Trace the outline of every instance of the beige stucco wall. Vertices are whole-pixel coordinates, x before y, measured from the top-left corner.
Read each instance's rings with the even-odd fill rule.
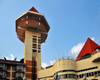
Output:
[[[98,66],[98,67],[99,68],[95,69],[90,70],[77,73],[78,74],[83,74],[91,72],[98,71],[100,70],[100,62],[92,62],[92,55],[91,58],[84,59],[79,61],[76,61],[76,71],[85,69]]]
[[[38,32],[33,32],[26,30],[25,32],[25,36],[24,49],[24,61],[28,60],[32,60],[32,47],[33,41],[32,43],[33,38],[33,34],[35,36],[41,37],[41,34],[37,33]],[[38,44],[38,43],[37,42],[37,44]]]
[[[62,70],[75,70],[76,69],[75,62],[74,60],[70,59],[63,59],[61,60],[60,60],[55,63],[54,63],[53,67],[54,71],[54,73]]]
[[[75,71],[86,69],[93,67],[99,66],[98,67],[98,68],[90,70],[79,72],[78,73],[74,72],[64,72],[58,73],[58,75],[69,74],[74,74],[78,75],[92,72],[99,71],[100,71],[100,62],[92,62],[92,57],[94,56],[89,57],[91,58],[84,59],[79,61],[75,61],[71,59],[64,59],[60,60],[55,63],[54,63],[53,67],[46,69],[38,71],[39,77],[37,78],[40,78],[54,75],[54,73],[62,70],[77,70]],[[90,76],[92,77],[87,77],[88,80],[90,80],[94,78],[94,76]],[[66,78],[64,80],[77,80],[71,78]],[[95,78],[100,80],[100,76],[97,77]],[[83,78],[79,78],[79,79],[76,79],[78,80],[83,80]],[[49,80],[49,77],[48,79],[46,78],[42,79],[45,80],[43,79]],[[61,78],[60,80],[62,80]]]
[[[63,73],[58,73],[58,75],[69,74],[76,74],[76,72],[61,72]]]
[[[38,49],[38,45],[42,45],[39,43],[38,42],[38,37],[41,37],[41,34],[39,33],[26,30],[25,32],[25,36],[24,49],[24,62],[25,64],[27,59],[29,61],[33,61],[32,58],[33,56],[36,62],[37,60],[37,67],[36,65],[37,71],[40,70],[41,70],[41,53],[40,52],[37,51],[39,50],[41,49]],[[33,53],[33,44],[37,44],[37,46],[35,50],[38,50],[36,51],[38,52]],[[36,43],[33,43],[33,36],[37,36],[36,39],[37,39]],[[23,70],[26,72],[26,69]],[[37,76],[38,78],[38,73]],[[25,74],[24,76],[26,76]],[[26,66],[27,66],[27,65],[26,64]],[[28,73],[28,72],[27,71],[27,73]]]
[[[92,62],[91,58],[86,58],[88,59],[79,60],[81,61],[76,61],[76,70],[80,70],[92,67],[94,66],[90,63]]]
[[[38,78],[48,77],[49,76],[53,76],[54,75],[54,71],[52,66],[51,68],[45,69],[38,71]]]
[[[75,70],[76,69],[75,65],[75,61],[71,59],[62,59],[64,60],[60,60],[55,63],[54,63],[53,67],[46,69],[45,69],[38,71],[38,78],[45,78],[43,77],[53,76],[54,74],[55,73],[62,70]],[[62,73],[58,73],[58,75],[65,74],[77,74],[74,72],[64,72]],[[46,80],[50,79],[48,78],[46,78]],[[70,78],[70,80],[74,80],[72,79]],[[51,79],[52,79],[52,78],[51,77]],[[41,80],[42,80],[43,79],[41,79]],[[68,80],[68,79],[67,78],[67,80]]]
[[[26,60],[31,60],[32,62],[32,32],[26,30],[25,32],[25,36],[24,49],[24,63],[26,63]]]
[[[24,43],[24,63],[26,63],[26,60],[29,60],[32,61],[32,56],[36,57],[37,65],[39,68],[40,69],[40,66],[41,66],[41,53],[37,54],[38,52],[36,54],[33,54],[32,49],[33,49],[32,46],[33,45],[32,39],[33,40],[33,34],[34,36],[37,36],[37,40],[38,40],[38,37],[41,37],[41,34],[36,32],[32,32],[27,30],[25,31],[25,43]],[[37,41],[36,45],[37,44],[37,49],[36,50],[38,51],[38,41]],[[39,62],[39,63],[38,62]],[[39,66],[38,65],[39,65]]]
[[[98,68],[90,70],[79,72],[76,74],[78,75],[92,72],[99,71],[100,71],[100,62],[92,62],[94,56],[95,57],[94,55],[93,55],[89,58],[78,61],[76,61],[76,71],[85,69],[98,66]],[[94,79],[94,78],[94,76],[90,76],[92,77],[88,77],[85,79],[89,80]],[[100,80],[100,76],[96,77],[95,78],[95,79],[96,79]],[[84,80],[82,78],[78,78],[80,79],[76,79],[79,80]],[[99,52],[99,54],[100,54],[100,53]],[[97,53],[97,55],[98,55],[98,54]]]
[[[77,79],[70,78],[67,78],[63,79],[58,79],[61,80],[75,80]]]
[[[85,78],[88,80],[96,79],[100,80],[100,77],[96,77],[93,76]],[[76,80],[83,80],[83,78],[79,79]]]
[[[92,61],[98,58],[100,58],[100,52],[95,53],[97,54],[92,55]]]

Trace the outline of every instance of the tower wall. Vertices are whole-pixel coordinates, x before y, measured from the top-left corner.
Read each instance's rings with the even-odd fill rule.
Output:
[[[41,52],[40,54],[41,50],[41,46],[40,48],[41,44],[41,34],[36,32],[32,32],[27,30],[25,32],[25,38],[24,47],[25,45],[24,49],[25,47],[24,52],[24,63],[26,63],[26,70],[25,68],[26,75],[25,75],[28,80],[32,80],[35,79],[33,80],[37,79],[38,73],[37,75],[37,71],[41,69]]]

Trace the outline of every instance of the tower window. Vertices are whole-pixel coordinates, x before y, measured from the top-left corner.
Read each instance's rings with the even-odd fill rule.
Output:
[[[40,51],[42,50],[38,50],[38,53],[42,52]]]
[[[33,38],[33,42],[36,43],[37,41],[37,39],[35,38]]]
[[[38,46],[35,44],[33,44],[33,48],[36,48]]]
[[[33,52],[37,52],[37,50],[33,50]]]
[[[38,36],[34,36],[32,37],[36,37]]]

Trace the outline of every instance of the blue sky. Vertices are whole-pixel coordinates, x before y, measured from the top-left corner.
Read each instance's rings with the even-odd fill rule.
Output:
[[[48,36],[46,42],[41,45],[41,50],[42,48],[41,55],[42,63],[45,63],[46,65],[50,65],[50,60],[52,63],[53,57],[57,56],[59,51],[59,56],[62,57],[62,51],[64,55],[65,56],[70,55],[69,52],[72,51],[72,52],[76,57],[77,55],[84,44],[88,37],[92,38],[95,42],[100,45],[100,0],[25,0],[27,1],[23,0],[0,0],[0,35],[1,33],[0,40],[0,58],[7,57],[10,59],[13,59],[13,57],[17,57],[17,60],[19,60],[24,57],[24,43],[21,42],[17,37],[15,29],[15,19],[23,13],[28,10],[32,7],[35,7],[39,12],[44,14],[50,26],[50,30],[48,34]],[[68,49],[68,53],[67,55],[67,51]]]

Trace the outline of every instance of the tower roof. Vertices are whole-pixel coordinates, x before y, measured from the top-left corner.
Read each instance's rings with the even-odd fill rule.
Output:
[[[76,61],[82,57],[83,56],[87,54],[87,53],[92,54],[93,50],[94,52],[96,48],[100,48],[100,46],[93,41],[89,38],[88,38],[82,49],[79,54],[76,60]]]
[[[33,11],[39,13],[33,6],[29,11]]]

